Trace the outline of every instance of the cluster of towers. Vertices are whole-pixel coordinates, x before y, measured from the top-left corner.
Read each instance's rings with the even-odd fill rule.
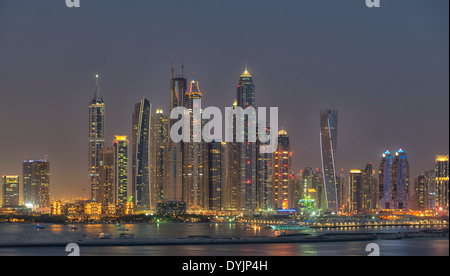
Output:
[[[50,210],[51,201],[50,196],[50,163],[45,159],[38,159],[34,160],[25,160],[23,163],[23,168],[22,181],[20,181],[21,175],[1,175],[1,184],[2,184],[0,205],[9,208],[17,208],[24,205],[33,210],[33,211],[46,212]],[[24,183],[21,186],[20,183]]]
[[[265,145],[259,142],[250,142],[248,138],[248,126],[256,123],[245,117],[244,128],[245,141],[228,143],[220,141],[206,142],[195,142],[194,124],[198,123],[193,111],[199,108],[196,100],[202,99],[203,95],[197,80],[188,81],[183,74],[176,76],[172,67],[172,76],[170,80],[170,108],[185,107],[191,125],[190,142],[175,143],[170,138],[170,131],[176,120],[172,119],[159,108],[153,114],[151,102],[145,98],[134,106],[131,147],[127,136],[117,136],[111,148],[105,144],[105,105],[100,92],[98,80],[89,107],[89,175],[91,190],[91,200],[107,205],[112,204],[120,205],[131,201],[137,210],[157,210],[159,203],[178,203],[185,206],[187,212],[198,212],[221,211],[253,213],[259,211],[270,211],[280,209],[293,209],[295,205],[293,195],[294,191],[289,138],[285,130],[279,131],[278,150],[274,153],[261,153],[260,148]],[[232,107],[256,107],[255,96],[255,87],[252,76],[246,68],[238,81],[236,98]],[[199,125],[203,125],[207,122],[202,120]]]
[[[306,168],[297,176],[300,195],[300,205],[308,203],[306,199],[313,200],[316,208],[333,213],[329,206],[335,206],[335,197],[337,201],[337,213],[369,214],[381,210],[414,211],[448,211],[449,156],[436,156],[436,168],[425,172],[413,180],[410,176],[410,167],[405,150],[401,148],[393,154],[387,149],[383,154],[377,171],[371,163],[366,165],[364,169],[352,169],[346,176],[343,171],[336,171],[330,162],[325,158],[323,172],[318,168],[314,171],[310,168]],[[330,200],[328,184],[332,186],[332,195]],[[334,172],[328,181],[327,174],[330,171]]]
[[[284,130],[278,131],[278,149],[271,154],[260,150],[266,145],[259,141],[251,142],[249,138],[249,126],[259,124],[250,117],[244,117],[244,142],[205,141],[197,137],[196,126],[204,126],[208,121],[195,116],[196,111],[203,112],[197,101],[204,96],[196,79],[189,81],[184,77],[184,64],[182,74],[176,77],[173,67],[170,82],[170,110],[183,106],[190,124],[189,142],[173,142],[170,136],[171,128],[178,121],[171,118],[160,109],[153,113],[150,101],[146,97],[136,104],[132,118],[132,129],[131,146],[127,136],[118,135],[111,146],[105,145],[105,105],[100,93],[98,78],[94,94],[89,106],[89,174],[92,200],[106,205],[131,203],[139,210],[158,210],[158,204],[181,206],[189,212],[235,212],[253,214],[260,212],[292,211],[309,209],[314,210],[320,209],[329,214],[360,213],[370,210],[389,209],[399,210],[422,209],[432,210],[436,207],[448,210],[448,158],[439,157],[434,174],[425,174],[417,178],[415,185],[411,185],[408,160],[403,149],[399,149],[394,155],[387,151],[383,154],[377,177],[372,164],[367,164],[364,169],[351,170],[347,177],[336,166],[338,111],[329,109],[320,112],[320,139],[322,168],[314,170],[308,167],[294,175],[291,163],[292,155],[288,133]],[[246,68],[239,79],[233,108],[256,107],[256,92],[252,76]],[[233,128],[237,124],[234,117]],[[237,136],[235,128],[232,135]],[[271,131],[268,125],[265,130]]]

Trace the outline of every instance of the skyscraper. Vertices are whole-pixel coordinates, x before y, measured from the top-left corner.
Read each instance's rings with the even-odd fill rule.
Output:
[[[129,200],[128,195],[128,145],[129,141],[127,140],[127,136],[115,136],[115,139],[113,143],[114,149],[114,162],[115,182],[115,186],[116,204],[119,205],[125,204]]]
[[[436,203],[436,207],[440,210],[449,211],[449,199],[448,195],[449,191],[449,156],[440,155],[436,157],[436,168],[435,172],[436,192],[437,196]]]
[[[181,144],[172,142],[169,138],[164,154],[164,183],[163,194],[165,202],[179,202],[183,201],[182,176],[183,176],[182,165],[182,158],[183,154]]]
[[[343,172],[343,169],[337,171],[336,180],[337,194],[338,198],[339,208],[340,210],[344,210],[348,207],[349,189],[348,182],[347,178]]]
[[[32,204],[35,211],[36,210],[45,210],[50,208],[50,163],[45,160],[27,160],[23,162],[24,204]]]
[[[170,106],[170,110],[174,109],[174,108],[183,106],[187,106],[187,102],[189,93],[187,85],[187,80],[183,75],[181,76],[174,76],[173,71],[172,72],[172,76],[170,84],[170,99],[171,97]],[[172,121],[170,125],[174,124],[173,123]]]
[[[100,162],[99,173],[100,177],[99,194],[99,201],[102,205],[106,206],[110,204],[115,204],[116,195],[114,170],[114,147],[103,147],[99,152],[101,157]]]
[[[164,191],[165,167],[165,153],[169,139],[168,134],[168,118],[161,109],[157,109],[155,114],[152,115],[151,120],[151,124],[150,153],[150,178],[151,188],[150,186],[151,204],[152,210],[156,210],[157,202],[161,202],[165,199],[165,194],[169,195],[170,191]]]
[[[131,181],[133,201],[137,209],[146,210],[150,209],[150,155],[150,129],[151,105],[148,99],[144,98],[135,105],[135,111],[133,115],[132,158],[132,177]]]
[[[241,199],[240,209],[248,213],[254,213],[257,209],[257,143],[255,142],[249,141],[249,128],[256,125],[256,121],[245,117],[244,126],[244,142],[240,143],[239,151],[240,162],[240,174],[241,192],[240,201]],[[256,108],[255,95],[255,87],[252,76],[246,68],[244,72],[240,77],[239,83],[237,89],[237,106],[243,108],[244,110],[249,107]]]
[[[99,185],[100,177],[99,172],[100,160],[100,151],[104,146],[105,141],[104,136],[105,110],[105,105],[100,92],[99,82],[98,74],[96,77],[96,84],[93,96],[89,104],[89,163],[89,179],[91,191],[91,199],[95,201],[99,201]]]
[[[326,200],[326,209],[328,212],[337,214],[339,209],[337,194],[336,179],[336,162],[335,164],[336,156],[337,137],[338,115],[338,110],[321,110],[320,126],[321,132],[320,136],[322,160],[323,175]]]
[[[396,153],[394,158],[393,165],[393,176],[392,174],[393,186],[392,196],[393,202],[393,209],[409,210],[409,164],[407,160],[406,154],[403,149],[399,149]]]
[[[379,175],[378,179],[379,183],[379,194],[380,198],[379,203],[379,209],[389,209],[393,208],[392,197],[393,197],[392,193],[393,189],[393,181],[392,177],[393,173],[393,158],[389,150],[388,150],[382,155],[382,159],[379,168]]]
[[[167,142],[165,146],[164,157],[164,169],[163,194],[165,202],[181,202],[183,199],[183,146],[183,142],[179,143],[175,143],[170,139],[169,131],[176,120],[168,119]],[[188,92],[187,87],[187,81],[182,74],[181,76],[175,76],[173,66],[172,69],[172,73],[170,81],[170,114],[173,109],[177,107],[182,107],[188,105],[185,102],[185,97]]]
[[[279,210],[283,210],[292,209],[296,207],[293,201],[293,197],[294,193],[292,183],[293,185],[293,177],[291,168],[291,164],[292,152],[290,151],[290,147],[289,136],[285,130],[280,130],[278,134],[278,146],[277,150],[274,155],[273,182],[273,193],[274,201],[273,199],[274,209]]]
[[[428,184],[427,186],[428,181],[426,175],[423,173],[417,177],[416,184],[416,201],[417,207],[416,209],[420,211],[427,211],[428,209]]]
[[[311,198],[316,198],[311,195],[317,192],[315,190],[313,187],[313,180],[314,172],[312,168],[310,167],[305,167],[304,169],[300,171],[301,177],[301,198],[306,198],[307,196],[311,196]]]
[[[260,211],[272,211],[274,206],[273,201],[273,175],[274,157],[274,153],[265,153],[262,149],[267,146],[258,140],[257,151],[258,149],[257,158],[257,202],[258,204],[257,209]],[[266,134],[269,134],[269,127],[266,127]]]
[[[367,164],[363,172],[362,178],[363,184],[363,193],[362,191],[363,198],[362,209],[363,211],[367,211],[375,208],[372,201],[373,197],[373,193],[375,193],[374,189],[375,183],[375,174],[373,168],[373,164]]]
[[[182,146],[183,148],[183,199],[186,203],[187,210],[197,211],[202,210],[207,210],[209,201],[208,198],[208,175],[207,160],[208,156],[207,149],[207,144],[201,140],[196,142],[195,140],[202,137],[197,137],[194,128],[203,125],[202,119],[195,116],[196,111],[202,113],[201,108],[196,100],[200,100],[203,96],[200,90],[198,81],[192,80],[189,87],[189,94],[185,95],[184,101],[188,110],[190,119],[190,142],[183,142]]]
[[[321,211],[326,210],[327,207],[326,202],[325,190],[324,185],[324,179],[322,171],[318,168],[317,167],[313,174],[313,179],[312,177],[313,182],[312,184],[314,192],[311,194],[311,198],[315,200],[316,204],[316,208],[320,209]]]
[[[5,207],[19,206],[19,175],[2,175],[2,185],[3,199],[2,206]]]
[[[210,211],[221,211],[222,209],[223,178],[221,175],[225,173],[222,167],[223,163],[222,161],[223,151],[222,142],[212,142],[207,144],[208,150],[208,187],[209,196],[208,197],[208,205]]]
[[[349,187],[350,191],[349,202],[349,212],[357,213],[363,211],[363,201],[364,197],[363,192],[364,192],[363,185],[363,171],[361,170],[351,170],[349,176]]]
[[[226,184],[227,188],[226,199],[226,203],[225,207],[228,211],[233,212],[241,210],[241,195],[242,191],[241,184],[241,163],[240,152],[241,144],[236,141],[236,119],[233,115],[233,141],[226,144],[227,150],[227,180]],[[233,108],[237,108],[237,99],[233,103]],[[227,116],[231,116],[233,114],[227,113],[226,117]]]

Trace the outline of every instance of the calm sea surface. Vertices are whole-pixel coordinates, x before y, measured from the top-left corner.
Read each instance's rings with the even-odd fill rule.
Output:
[[[215,245],[188,245],[154,246],[81,247],[80,252],[82,256],[94,255],[117,256],[127,255],[136,256],[142,255],[151,256],[329,256],[368,255],[365,249],[368,241],[357,242],[316,243],[298,244],[287,244]],[[269,229],[246,230],[244,225],[234,224],[126,224],[119,227],[113,224],[89,224],[63,225],[45,224],[45,229],[39,230],[46,232],[48,237],[66,237],[74,241],[88,239],[95,239],[100,232],[111,234],[111,238],[116,238],[121,233],[135,234],[135,238],[175,238],[193,236],[227,237],[240,236],[275,236],[274,231]],[[374,241],[381,247],[382,255],[389,256],[449,256],[449,239],[426,239],[392,240],[380,240]],[[33,238],[37,231],[35,224],[0,224],[0,243],[15,241]],[[52,256],[67,255],[65,248],[55,247],[30,247],[4,248],[0,247],[0,256],[10,255],[29,256],[48,255]],[[327,233],[398,232],[418,231],[424,229],[420,227],[373,227],[369,228],[332,229],[324,230],[315,229],[298,231],[304,233],[309,233],[313,235]],[[77,231],[72,231],[71,227],[76,227]],[[289,231],[286,233],[295,233],[295,231]]]

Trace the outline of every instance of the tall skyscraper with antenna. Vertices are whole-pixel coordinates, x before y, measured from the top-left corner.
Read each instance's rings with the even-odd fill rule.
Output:
[[[171,127],[177,120],[170,119],[170,114],[173,109],[177,107],[183,107],[185,95],[189,93],[187,89],[187,81],[184,77],[184,64],[182,61],[182,76],[176,76],[173,64],[171,64],[172,66],[170,82],[170,106],[168,124],[166,131],[167,139],[164,154],[164,171],[163,186],[164,196],[163,198],[165,202],[173,202],[171,201],[179,202],[183,200],[182,184],[183,178],[183,143],[174,143],[169,136]]]
[[[254,213],[257,209],[257,143],[249,141],[249,126],[256,126],[256,121],[251,121],[246,117],[244,124],[244,142],[240,144],[239,151],[240,163],[241,202],[240,209],[248,213]],[[249,107],[253,107],[256,108],[255,93],[255,87],[252,76],[249,72],[246,65],[245,72],[241,74],[237,90],[237,106],[243,108],[244,110]]]
[[[88,167],[89,165],[88,173],[91,192],[91,199],[98,202],[100,199],[99,187],[100,183],[100,174],[99,170],[101,158],[100,151],[104,146],[105,140],[104,134],[105,116],[105,105],[100,92],[99,81],[99,76],[96,74],[96,84],[93,95],[89,104],[89,150]]]
[[[199,82],[195,80],[192,80],[189,86],[189,93],[185,95],[184,101],[190,117],[190,142],[183,142],[183,196],[183,201],[185,201],[188,210],[207,210],[209,205],[208,194],[208,166],[207,144],[203,141],[195,142],[198,138],[195,133],[194,128],[203,125],[202,119],[193,115],[195,114],[197,109],[201,114],[202,111],[196,100],[201,100],[202,96],[199,86]]]

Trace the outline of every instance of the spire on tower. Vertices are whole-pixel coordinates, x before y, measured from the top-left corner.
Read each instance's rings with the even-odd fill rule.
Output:
[[[252,75],[248,72],[248,66],[246,62],[245,64],[245,70],[243,74],[242,73],[241,78],[244,77],[250,77],[251,79]]]
[[[91,103],[103,103],[103,101],[100,90],[99,81],[99,76],[100,75],[96,74],[96,85],[94,91],[93,97],[92,98]]]

